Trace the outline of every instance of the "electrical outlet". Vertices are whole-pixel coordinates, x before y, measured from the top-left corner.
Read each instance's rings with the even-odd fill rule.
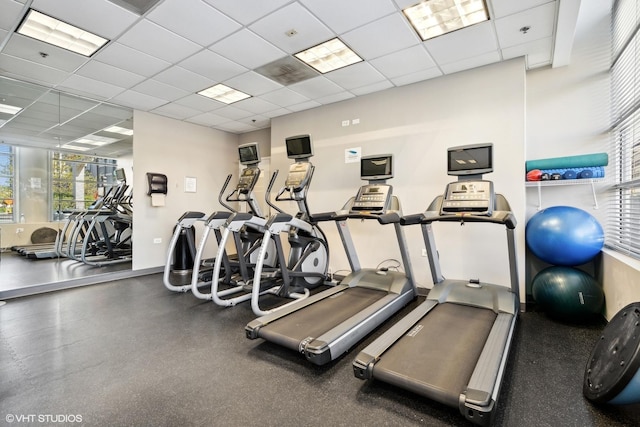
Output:
[[[162,243],[162,239],[160,238],[154,238],[153,241],[154,244],[158,244]]]
[[[348,120],[343,120],[342,122],[342,126],[345,127],[350,125],[350,121]]]
[[[17,228],[16,230],[16,234],[20,234],[20,233],[24,232],[24,228]]]
[[[427,257],[427,252],[425,248],[423,248],[421,254],[422,257]]]

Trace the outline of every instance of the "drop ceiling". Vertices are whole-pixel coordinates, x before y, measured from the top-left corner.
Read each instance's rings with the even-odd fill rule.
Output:
[[[25,82],[37,84],[27,91],[33,98],[22,102],[37,108],[26,109],[14,118],[0,118],[0,138],[11,140],[11,127],[31,125],[28,132],[22,129],[21,144],[59,144],[81,137],[83,132],[99,131],[110,125],[130,121],[130,109],[141,110],[237,134],[269,127],[271,118],[518,57],[524,57],[528,69],[566,65],[569,60],[580,0],[487,0],[490,20],[423,42],[402,13],[402,9],[415,4],[417,0],[161,0],[141,14],[131,11],[139,7],[121,7],[125,0],[0,0],[0,75],[13,79],[0,81],[0,89]],[[109,43],[89,58],[15,33],[29,7],[108,39]],[[293,54],[338,36],[365,61],[325,74],[314,73],[302,81],[269,78],[264,74],[282,59],[283,65],[276,74],[295,67]],[[220,83],[250,94],[250,98],[228,105],[204,97],[195,93]],[[59,91],[70,105],[62,123],[47,111],[46,103]],[[43,123],[38,134],[36,113],[42,109]],[[1,90],[0,97],[11,96]]]

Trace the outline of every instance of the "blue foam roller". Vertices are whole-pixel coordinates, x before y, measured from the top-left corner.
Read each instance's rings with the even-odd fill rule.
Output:
[[[526,161],[526,172],[535,169],[542,169],[575,168],[587,168],[597,166],[608,166],[608,153],[596,153],[591,154],[544,159]]]

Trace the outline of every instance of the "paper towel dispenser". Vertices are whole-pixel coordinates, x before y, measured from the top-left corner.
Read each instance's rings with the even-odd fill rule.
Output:
[[[167,194],[168,186],[168,180],[166,175],[157,173],[146,173],[148,184],[148,190],[147,194],[151,196],[153,194]]]

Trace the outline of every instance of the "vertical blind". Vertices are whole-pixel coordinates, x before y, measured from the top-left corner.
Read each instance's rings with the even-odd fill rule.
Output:
[[[612,13],[612,48],[611,85],[611,162],[615,183],[609,191],[606,231],[606,246],[640,260],[640,33],[640,0],[615,0]]]

